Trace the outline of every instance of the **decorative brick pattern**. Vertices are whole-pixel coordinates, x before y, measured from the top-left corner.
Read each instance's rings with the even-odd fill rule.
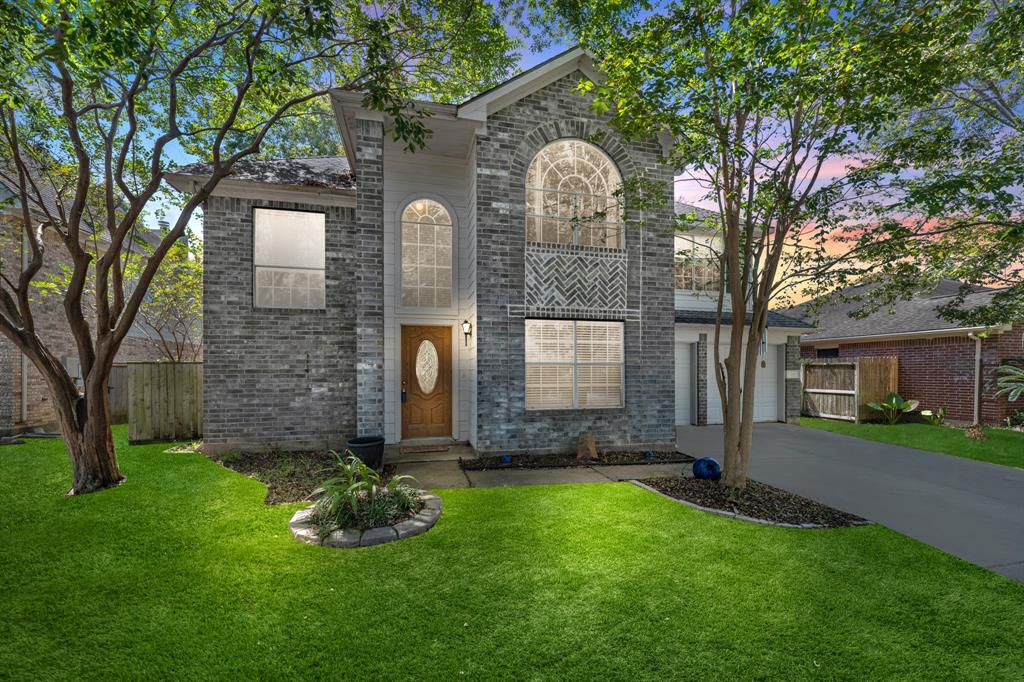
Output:
[[[356,158],[358,171],[356,220],[357,238],[352,271],[354,275],[356,292],[355,309],[356,322],[357,430],[360,436],[384,436],[384,282],[383,186],[384,180],[383,157],[383,125],[377,121],[358,120],[356,132]]]
[[[487,135],[477,139],[477,354],[477,448],[481,453],[531,450],[535,452],[572,451],[580,432],[592,432],[600,448],[616,446],[666,446],[674,443],[674,392],[673,243],[670,168],[660,163],[661,147],[657,141],[625,142],[590,107],[590,101],[575,90],[583,74],[575,72],[488,116]],[[639,311],[637,317],[625,321],[625,408],[608,410],[568,410],[533,412],[525,411],[524,319],[512,316],[517,306],[529,305],[525,240],[525,174],[534,155],[550,141],[567,138],[583,138],[603,148],[627,178],[640,172],[666,185],[666,204],[646,214],[643,228],[631,224],[626,230],[626,309]],[[572,285],[565,285],[563,295],[572,290]]]
[[[973,421],[976,341],[964,336],[949,336],[928,339],[910,339],[843,344],[839,346],[839,357],[844,358],[871,356],[896,356],[899,362],[898,379],[899,392],[904,398],[920,400],[920,408],[934,410],[945,408],[948,419],[961,422]],[[1024,405],[1011,403],[1004,397],[996,399],[995,368],[1009,360],[1024,360],[1024,325],[1018,323],[1010,331],[992,335],[982,340],[982,377],[981,420],[986,423],[998,423],[1019,409],[1024,409]],[[804,357],[816,357],[813,346],[803,346],[800,353]]]
[[[356,433],[356,290],[352,282],[353,262],[359,249],[354,209],[215,197],[204,208],[205,272],[204,316],[204,444],[213,451],[238,447],[256,449],[288,449],[338,447]],[[253,240],[252,209],[257,206],[320,211],[326,213],[326,310],[254,309],[253,304]]]
[[[570,250],[555,246],[527,245],[525,254],[526,316],[541,308],[554,309],[554,314],[563,309],[572,309],[575,315],[584,316],[589,311],[605,311],[617,319],[624,319],[627,305],[627,256],[625,252],[595,250],[589,253],[585,250]]]

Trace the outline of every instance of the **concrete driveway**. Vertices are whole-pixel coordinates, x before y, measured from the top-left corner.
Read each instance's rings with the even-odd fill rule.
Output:
[[[786,424],[759,424],[755,426],[750,472],[752,478],[864,517],[1015,580],[1024,582],[1024,470],[860,439]],[[721,457],[722,427],[683,427],[676,430],[679,451],[695,456]]]

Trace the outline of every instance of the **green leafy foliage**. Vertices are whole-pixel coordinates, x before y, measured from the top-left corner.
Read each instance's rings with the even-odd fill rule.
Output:
[[[875,402],[869,402],[868,406],[872,409],[881,413],[883,418],[888,424],[893,425],[897,423],[903,415],[915,411],[919,405],[919,401],[915,400],[904,400],[897,392],[892,392],[881,403]]]
[[[180,297],[155,279],[168,258],[173,262],[168,277],[194,282],[190,259],[176,257],[177,243],[198,209],[240,162],[264,154],[337,153],[336,137],[300,140],[317,120],[324,123],[331,91],[363,92],[363,106],[384,113],[388,133],[409,150],[420,150],[431,136],[419,99],[457,100],[502,80],[515,62],[516,39],[508,36],[493,5],[483,0],[393,0],[383,5],[345,0],[205,0],[199,3],[170,0],[11,0],[0,7],[0,178],[16,195],[28,259],[21,272],[5,270],[0,285],[0,332],[31,360],[46,382],[75,466],[73,493],[88,492],[120,483],[105,396],[113,360],[144,305],[163,309],[151,327],[165,329],[168,309],[192,311],[193,296]],[[67,328],[36,330],[31,298],[49,257],[69,265],[62,296]],[[146,218],[169,206],[178,209],[177,218],[141,262],[133,242]],[[190,161],[207,161],[208,174],[180,193],[169,186],[169,171]],[[84,384],[81,391],[60,361],[65,346],[53,347],[49,338],[74,339]]]
[[[848,205],[846,229],[835,239],[858,256],[832,278],[817,280],[807,292],[816,294],[857,281],[874,284],[868,295],[852,297],[861,304],[860,315],[866,315],[928,289],[945,278],[965,283],[958,294],[944,302],[942,316],[965,325],[998,325],[1024,318],[1024,153],[1024,4],[1015,0],[978,4],[959,0],[942,0],[928,4],[929,13],[954,15],[968,9],[959,24],[970,28],[969,34],[956,40],[930,43],[927,47],[936,58],[931,77],[942,86],[926,101],[910,99],[896,103],[897,116],[864,141],[864,149],[837,188],[856,199]],[[970,295],[980,286],[996,290],[983,297]]]
[[[321,535],[325,536],[337,528],[350,528],[367,529],[391,524],[416,512],[422,506],[416,491],[406,483],[413,480],[410,476],[393,476],[384,484],[380,473],[368,466],[349,452],[347,458],[335,452],[337,475],[323,482],[310,496],[317,499],[314,507],[313,518],[318,525]]]
[[[750,456],[753,404],[743,398],[752,394],[769,308],[788,292],[843,266],[843,255],[832,251],[830,234],[847,222],[841,207],[849,198],[833,177],[873,136],[898,119],[900,109],[930,101],[942,83],[937,77],[946,51],[966,41],[978,7],[970,2],[929,12],[928,3],[897,0],[760,1],[691,0],[635,3],[607,0],[555,3],[565,21],[577,28],[583,45],[591,49],[606,79],[582,86],[598,111],[609,113],[616,128],[630,138],[649,139],[653,133],[668,133],[673,141],[668,161],[678,172],[678,180],[719,210],[707,221],[680,221],[680,228],[712,230],[723,285],[717,299],[714,376],[723,397],[725,480],[730,487],[743,488]],[[729,310],[751,310],[751,328],[721,324],[723,312]],[[719,358],[718,348],[727,344],[732,352]]]
[[[1024,367],[1011,364],[1004,364],[996,369],[997,376],[996,383],[998,389],[995,396],[1005,396],[1011,401],[1016,401],[1024,395]]]
[[[930,410],[922,410],[920,414],[927,423],[934,426],[941,426],[945,423],[946,412],[945,408],[940,408],[934,411]]]

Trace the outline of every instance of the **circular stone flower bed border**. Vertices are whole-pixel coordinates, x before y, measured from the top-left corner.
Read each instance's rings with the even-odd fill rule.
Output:
[[[288,525],[294,538],[303,543],[321,545],[334,548],[350,548],[371,546],[392,542],[422,534],[432,528],[440,516],[443,506],[441,499],[435,495],[421,491],[419,496],[423,503],[422,509],[412,517],[391,525],[362,530],[356,529],[337,529],[324,538],[320,538],[318,526],[311,521],[313,506],[296,511]]]

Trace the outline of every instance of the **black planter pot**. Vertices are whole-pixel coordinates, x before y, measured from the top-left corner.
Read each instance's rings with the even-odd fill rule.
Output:
[[[352,454],[360,459],[363,463],[372,468],[378,470],[382,468],[385,439],[380,436],[362,436],[347,441],[347,448]]]

